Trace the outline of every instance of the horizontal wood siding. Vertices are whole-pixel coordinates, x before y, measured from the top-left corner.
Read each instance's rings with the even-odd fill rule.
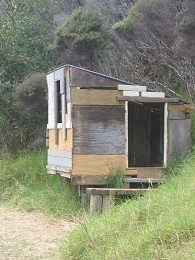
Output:
[[[114,86],[117,87],[119,83],[111,79],[105,78],[101,76],[96,75],[92,73],[80,70],[75,68],[71,68],[71,79],[70,77],[71,82],[71,86],[86,87],[91,87],[96,86],[94,87],[101,86],[106,87],[110,86]]]
[[[109,167],[116,167],[121,166],[125,171],[126,161],[126,156],[124,155],[73,155],[73,166],[72,175],[105,175],[109,173]]]
[[[73,154],[87,155],[114,154],[125,154],[125,110],[124,106],[73,106],[73,121],[74,137],[74,141]]]
[[[57,157],[51,156],[48,155],[48,165],[52,165],[66,167],[64,168],[71,169],[72,167],[72,159],[68,158]]]
[[[49,150],[48,148],[48,156],[50,156],[62,158],[67,158],[72,159],[72,152],[67,151],[55,150]]]
[[[121,101],[117,101],[116,98],[117,95],[122,95],[122,92],[115,90],[104,90],[86,89],[80,89],[72,88],[72,99],[73,105],[120,105],[120,104],[124,105]]]
[[[72,167],[72,152],[63,151],[57,150],[48,150],[48,165],[52,165],[64,167],[67,169],[71,169]]]
[[[59,150],[68,151],[72,151],[72,139],[73,129],[67,129],[66,131],[67,136],[66,140],[63,139],[62,134],[62,129],[58,129],[58,144],[56,145],[54,141],[54,129],[49,129],[49,149],[52,150]]]

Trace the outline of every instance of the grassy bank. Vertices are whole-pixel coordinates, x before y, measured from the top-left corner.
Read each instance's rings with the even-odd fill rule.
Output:
[[[46,174],[46,149],[42,149],[37,151],[26,152],[14,159],[4,154],[1,156],[0,169],[0,202],[9,205],[28,211],[40,211],[54,216],[55,217],[71,217],[76,214],[77,214],[81,206],[75,190],[67,184],[61,185],[60,179],[56,176],[51,176]]]
[[[182,161],[182,160],[169,169],[170,176],[167,182],[151,193],[141,198],[126,201],[125,203],[110,209],[102,215],[87,217],[85,222],[73,231],[61,248],[62,259],[175,259],[195,259],[195,179],[195,152],[191,156]]]

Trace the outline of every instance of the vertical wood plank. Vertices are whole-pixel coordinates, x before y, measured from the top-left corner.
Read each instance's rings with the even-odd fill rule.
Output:
[[[90,212],[92,213],[96,213],[101,212],[102,208],[102,195],[91,195],[90,200]]]
[[[128,101],[125,101],[125,141],[126,145],[125,143],[126,147],[126,168],[128,168],[128,162],[129,164],[128,159]]]
[[[66,112],[67,116],[66,125],[67,123],[66,128],[72,128],[72,122],[71,113],[72,115],[71,108],[71,99],[70,86],[71,82],[70,77],[70,72],[71,68],[67,68],[66,71],[66,98],[67,110]]]
[[[69,69],[66,69],[66,76],[65,74],[66,78],[66,102],[69,103],[70,101],[70,73]]]
[[[47,76],[48,93],[48,124],[53,125],[54,123],[54,87],[55,85],[54,72],[48,75]]]
[[[102,206],[102,211],[104,211],[109,208],[111,203],[110,202],[110,196],[108,195],[103,195]]]
[[[167,160],[168,146],[168,103],[165,103],[164,106],[164,165],[166,168],[167,164]]]
[[[66,105],[65,101],[66,103],[65,94],[64,92],[61,96],[62,100],[61,98],[62,102],[62,139],[65,140],[66,140]]]
[[[61,107],[62,113],[62,139],[65,140],[66,140],[66,94],[65,87],[64,72],[64,68],[61,69],[60,78],[60,87],[61,101],[62,109]]]
[[[57,84],[55,80],[54,85],[54,139],[56,146],[58,143],[58,136],[57,123],[58,111],[58,107],[57,92]]]

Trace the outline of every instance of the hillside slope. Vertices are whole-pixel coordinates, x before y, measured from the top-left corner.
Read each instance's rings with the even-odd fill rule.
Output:
[[[103,214],[87,218],[84,224],[74,230],[69,236],[67,242],[61,246],[62,259],[195,259],[195,215],[194,211],[195,207],[195,152],[191,156],[177,163],[173,168],[169,169],[169,173],[170,177],[167,178],[167,183],[162,185],[151,193],[141,198],[127,201],[123,204],[112,208]]]

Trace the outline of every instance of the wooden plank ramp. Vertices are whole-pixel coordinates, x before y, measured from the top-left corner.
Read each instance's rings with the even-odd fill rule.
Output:
[[[142,195],[151,191],[151,189],[127,189],[109,188],[87,188],[86,191],[90,196],[90,212],[92,213],[101,212],[108,208],[111,204],[113,204],[115,200],[115,196],[123,195],[127,196],[138,195]]]

